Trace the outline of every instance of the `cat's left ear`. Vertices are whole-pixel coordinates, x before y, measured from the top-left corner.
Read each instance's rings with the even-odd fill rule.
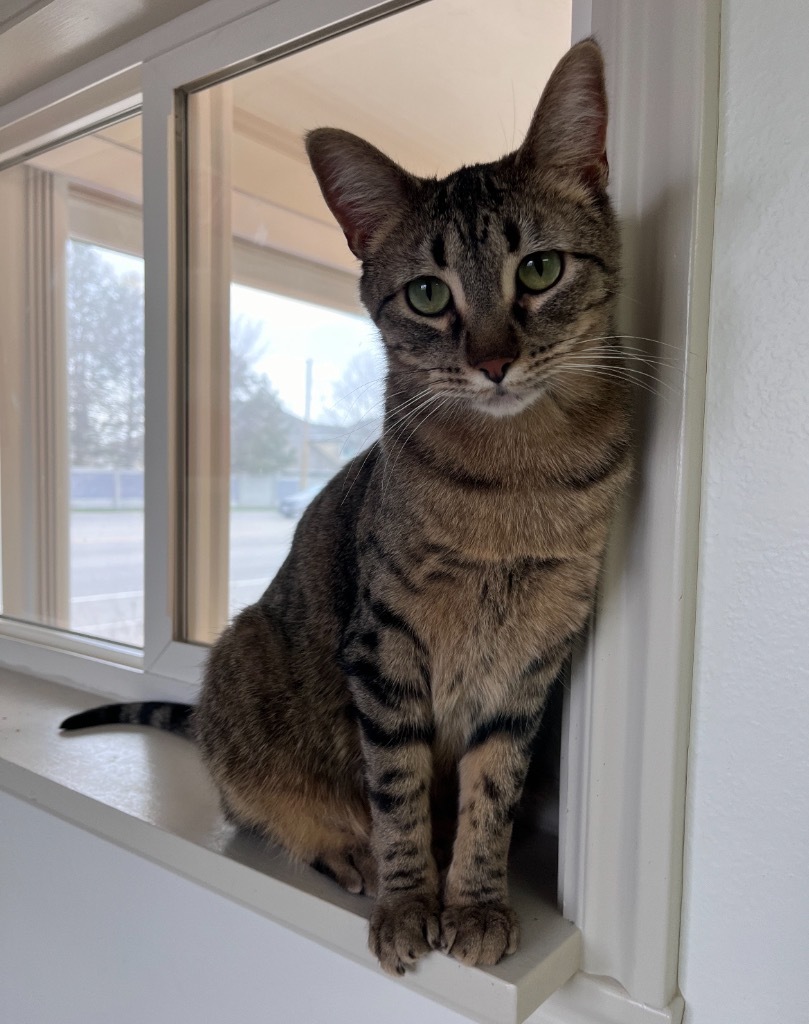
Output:
[[[558,63],[545,88],[523,144],[518,151],[518,160],[531,162],[540,167],[551,167],[570,172],[591,187],[602,190],[607,186],[608,166],[606,153],[607,105],[603,60],[600,48],[594,39],[588,38],[573,46]]]
[[[321,128],[309,132],[305,140],[309,159],[327,204],[343,230],[352,251],[361,261],[368,257],[388,226],[401,216],[402,212],[413,200],[413,195],[417,188],[417,179],[405,171],[378,149],[357,136],[339,129]]]

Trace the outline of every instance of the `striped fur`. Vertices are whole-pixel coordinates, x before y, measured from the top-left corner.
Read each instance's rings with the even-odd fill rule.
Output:
[[[466,964],[492,964],[517,947],[518,922],[508,902],[507,859],[512,827],[547,693],[591,613],[611,517],[631,469],[630,400],[612,335],[619,260],[617,227],[605,190],[606,109],[600,52],[591,40],[571,49],[546,88],[523,147],[496,163],[463,168],[443,180],[415,179],[362,140],[333,129],[318,129],[306,143],[326,200],[363,265],[360,293],[383,338],[388,362],[385,426],[381,440],[343,469],[313,502],[300,521],[289,556],[259,601],[239,614],[212,649],[194,725],[200,747],[232,819],[261,832],[353,892],[375,893],[369,944],[385,969],[396,974],[439,945]],[[516,274],[520,260],[539,249],[562,252],[563,275],[554,287],[538,296],[519,290]],[[422,317],[406,302],[406,283],[426,274],[448,284],[453,302],[440,316]],[[443,882],[438,869],[438,806],[456,805],[451,860]],[[476,367],[492,360],[509,363],[501,384]]]
[[[61,723],[60,727],[64,732],[105,725],[133,725],[154,727],[193,739],[192,717],[194,709],[192,705],[171,702],[150,701],[107,705],[72,715]]]

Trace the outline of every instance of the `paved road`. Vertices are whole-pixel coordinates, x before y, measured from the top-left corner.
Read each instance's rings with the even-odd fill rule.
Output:
[[[77,631],[135,645],[143,644],[143,513],[134,511],[118,512],[73,512],[71,519],[71,628]],[[231,514],[230,579],[229,605],[231,614],[259,597],[286,556],[296,523],[274,512],[234,510]]]

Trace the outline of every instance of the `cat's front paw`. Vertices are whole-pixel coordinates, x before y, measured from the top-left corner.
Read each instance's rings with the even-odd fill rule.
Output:
[[[431,895],[420,895],[396,900],[382,899],[374,906],[370,921],[369,948],[378,959],[383,969],[394,975],[401,975],[424,954],[438,947],[440,934],[438,898]]]
[[[505,903],[473,906],[448,906],[441,915],[441,949],[463,963],[470,965],[494,965],[505,955],[516,951],[519,940],[519,926],[516,913]]]

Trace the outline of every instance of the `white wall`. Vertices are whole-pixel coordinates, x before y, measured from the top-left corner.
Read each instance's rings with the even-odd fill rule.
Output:
[[[0,791],[0,1018],[7,1024],[414,1024],[465,1024],[467,1019],[410,991],[378,971],[359,966],[222,897]]]
[[[721,125],[706,429],[697,649],[689,775],[684,918],[681,975],[688,1024],[798,1024],[809,1020],[806,980],[809,962],[809,65],[809,6],[805,0],[725,0],[722,10]]]

